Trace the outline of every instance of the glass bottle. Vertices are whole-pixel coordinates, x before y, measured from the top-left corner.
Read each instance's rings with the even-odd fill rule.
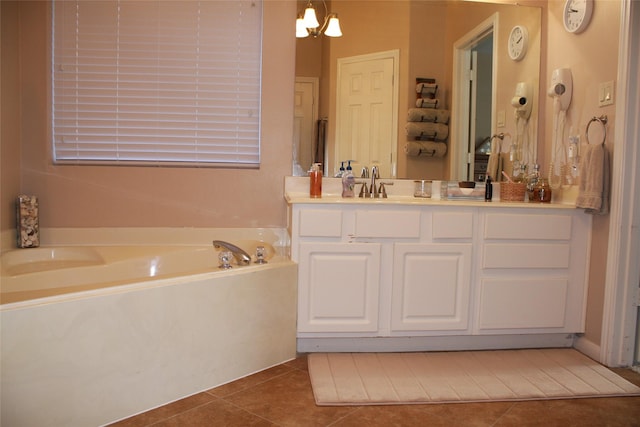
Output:
[[[534,170],[527,178],[526,184],[527,188],[527,194],[529,202],[533,202],[537,201],[535,195],[534,191],[540,179],[540,166],[537,164],[534,165]]]

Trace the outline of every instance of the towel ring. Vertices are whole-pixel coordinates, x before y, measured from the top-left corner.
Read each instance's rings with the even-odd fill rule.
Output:
[[[600,123],[603,129],[603,138],[601,144],[601,145],[605,145],[606,138],[607,134],[606,126],[608,119],[606,115],[603,115],[599,117],[592,117],[590,121],[588,122],[585,133],[586,139],[588,144],[591,144],[589,140],[589,129],[592,123],[596,122]]]

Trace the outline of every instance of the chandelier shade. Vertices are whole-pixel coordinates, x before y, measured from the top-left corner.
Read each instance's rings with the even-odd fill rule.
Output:
[[[341,37],[342,33],[337,13],[328,13],[326,2],[322,1],[325,11],[325,16],[321,25],[317,17],[316,10],[311,0],[309,0],[305,9],[304,14],[299,14],[296,20],[296,38],[302,38],[310,36],[317,37],[321,34],[323,34],[329,37]]]

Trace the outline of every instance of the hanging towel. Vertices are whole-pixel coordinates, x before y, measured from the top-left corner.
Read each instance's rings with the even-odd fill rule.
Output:
[[[497,138],[492,138],[491,143],[491,149],[489,157],[486,171],[486,175],[491,176],[492,180],[496,182],[500,181],[503,168],[502,158],[501,153],[501,144],[495,139]]]
[[[408,111],[408,122],[431,122],[447,124],[449,122],[450,112],[447,110],[440,110],[432,108],[410,108]]]
[[[416,101],[416,107],[421,108],[437,108],[438,104],[438,100],[434,98],[430,99],[424,98],[418,98]]]
[[[408,141],[404,148],[405,152],[408,156],[435,157],[444,157],[447,151],[447,146],[444,142],[424,141]]]
[[[405,127],[408,136],[416,139],[429,140],[442,141],[446,140],[448,136],[449,128],[447,125],[439,123],[423,122],[408,122]]]
[[[429,98],[433,98],[435,95],[438,88],[438,85],[435,83],[417,83],[416,88],[416,93],[420,93],[422,97]]]
[[[609,205],[608,195],[609,195],[610,176],[609,154],[603,143],[596,145],[587,145],[583,148],[583,152],[580,161],[580,171],[579,192],[576,201],[576,208],[584,208],[586,213],[603,215],[608,213]]]

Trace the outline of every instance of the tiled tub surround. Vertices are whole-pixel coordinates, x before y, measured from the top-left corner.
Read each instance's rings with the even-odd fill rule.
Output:
[[[178,269],[180,275],[142,278],[138,281],[123,280],[106,288],[85,284],[70,292],[3,304],[0,308],[2,351],[1,369],[2,389],[2,425],[80,426],[105,424],[246,376],[295,357],[296,297],[297,266],[286,256],[286,234],[283,230],[249,229],[84,229],[50,230],[42,229],[43,247],[84,247],[89,242],[100,247],[126,246],[136,254],[144,248],[156,247],[175,254],[198,247],[202,250],[214,239],[235,243],[250,240],[267,242],[278,250],[268,264],[239,267],[224,271],[217,270],[217,258],[212,250],[212,268],[206,272],[203,265],[190,272]],[[98,270],[96,282],[103,281]],[[191,262],[198,257],[185,256]],[[41,273],[38,280],[46,280]]]

